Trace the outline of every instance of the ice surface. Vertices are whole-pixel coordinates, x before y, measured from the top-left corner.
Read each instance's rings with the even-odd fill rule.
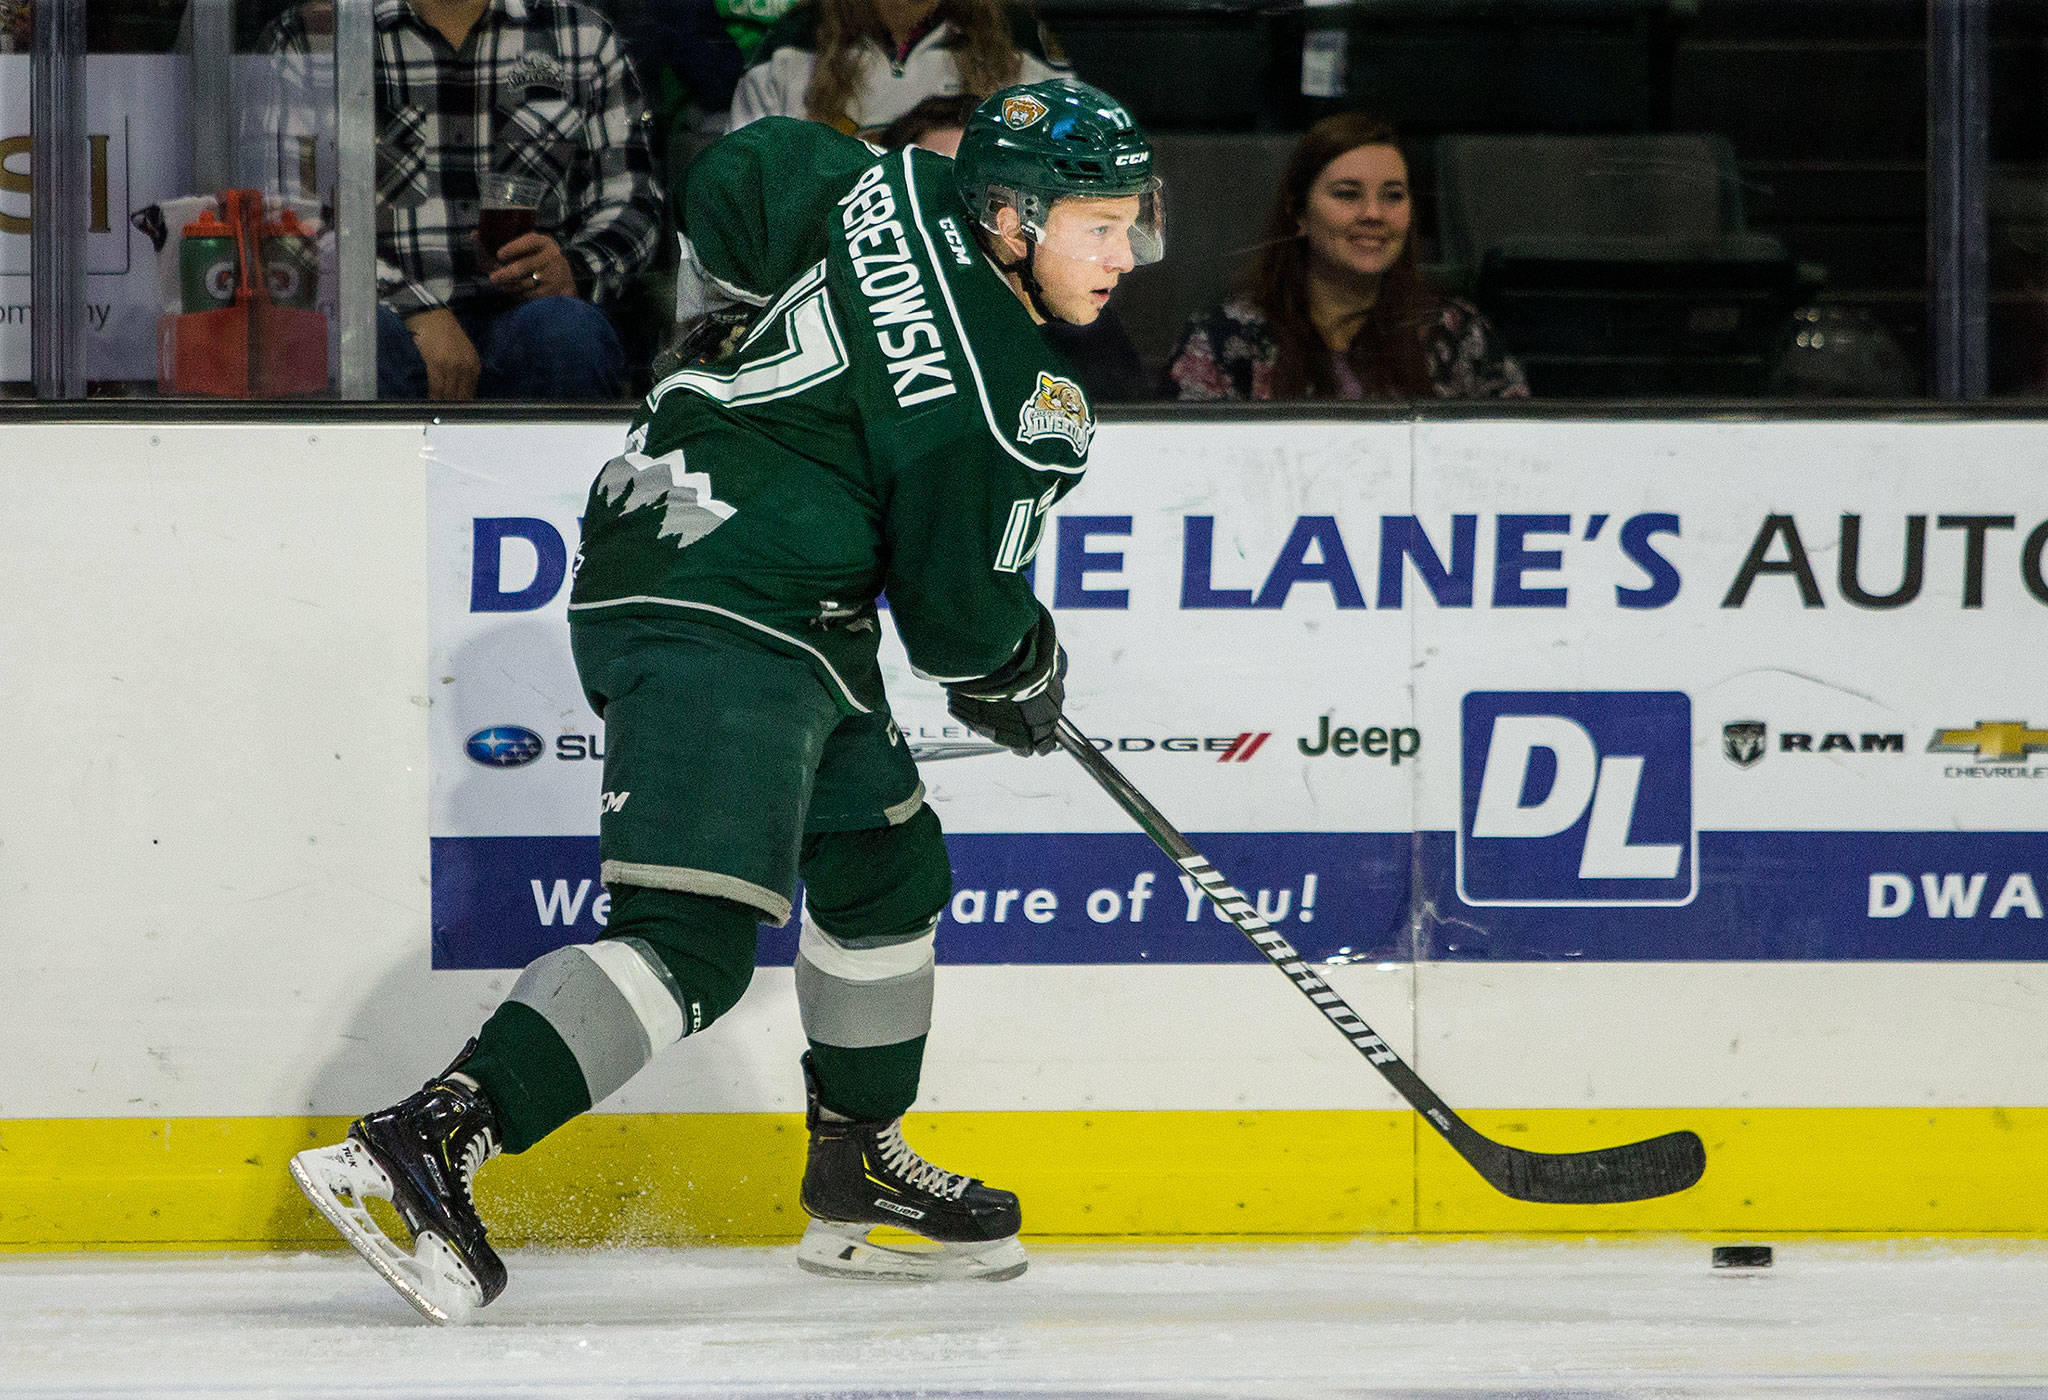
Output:
[[[511,1252],[511,1289],[467,1330],[431,1328],[352,1255],[0,1255],[0,1397],[89,1396],[642,1397],[945,1397],[1122,1400],[1210,1397],[1541,1397],[1545,1400],[1729,1397],[2048,1397],[2048,1245],[1778,1242],[1776,1267],[1742,1276],[1709,1268],[1709,1241],[1361,1242],[1322,1246],[1035,1248],[1031,1272],[1007,1284],[882,1285],[816,1278],[796,1269],[790,1249]]]

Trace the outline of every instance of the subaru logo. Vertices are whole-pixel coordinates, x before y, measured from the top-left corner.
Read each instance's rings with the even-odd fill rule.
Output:
[[[476,762],[488,767],[505,768],[522,766],[539,758],[545,746],[541,736],[530,730],[516,726],[493,726],[478,731],[469,737],[465,746],[467,755]]]

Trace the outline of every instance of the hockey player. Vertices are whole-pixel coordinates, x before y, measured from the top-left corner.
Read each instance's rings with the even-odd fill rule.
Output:
[[[812,1219],[797,1256],[812,1271],[859,1276],[1011,1278],[1025,1269],[1017,1197],[925,1161],[903,1141],[899,1120],[915,1099],[932,1009],[935,925],[952,889],[941,829],[888,707],[877,662],[880,593],[915,668],[944,686],[957,719],[1022,755],[1052,749],[1066,658],[1025,578],[1048,508],[1079,481],[1096,423],[1082,389],[1037,326],[1094,320],[1122,275],[1163,251],[1150,143],[1115,101],[1079,83],[1046,82],[1003,89],[975,110],[955,162],[922,150],[882,153],[819,124],[767,118],[715,144],[690,170],[681,200],[688,256],[708,284],[753,310],[731,352],[680,366],[653,387],[626,442],[593,482],[569,612],[579,678],[607,728],[600,850],[612,910],[604,939],[538,958],[455,1063],[409,1100],[356,1121],[341,1145],[299,1154],[291,1170],[305,1193],[376,1269],[429,1319],[458,1321],[499,1294],[507,1277],[470,1199],[475,1171],[500,1151],[520,1152],[618,1089],[661,1048],[708,1026],[738,1000],[752,973],[759,920],[785,921],[799,875],[807,892],[796,969],[810,1148],[800,1198]],[[364,1203],[391,1198],[412,1234],[410,1249],[382,1233]],[[914,1230],[939,1248],[896,1251],[866,1238],[877,1223]]]

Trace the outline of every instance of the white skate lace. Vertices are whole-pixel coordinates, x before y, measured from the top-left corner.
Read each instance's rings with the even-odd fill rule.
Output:
[[[915,1189],[957,1201],[962,1197],[971,1179],[947,1172],[925,1161],[909,1147],[900,1135],[900,1124],[894,1122],[877,1137],[885,1164],[892,1173]]]
[[[458,1166],[466,1194],[472,1189],[474,1176],[481,1166],[497,1154],[498,1148],[494,1135],[489,1128],[482,1128],[465,1146]]]

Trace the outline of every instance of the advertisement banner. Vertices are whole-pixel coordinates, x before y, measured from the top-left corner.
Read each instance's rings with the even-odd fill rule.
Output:
[[[2035,959],[2048,956],[2048,660],[2025,642],[2048,622],[2048,487],[2030,470],[2027,425],[1521,423],[1106,424],[1086,482],[1050,515],[1032,579],[1071,655],[1067,714],[1308,956],[1323,962],[1410,960]],[[433,954],[438,967],[517,967],[551,946],[600,936],[609,907],[596,873],[604,732],[577,687],[566,638],[566,590],[587,483],[623,440],[619,426],[430,427]],[[940,960],[978,963],[1231,962],[1258,958],[1069,760],[1014,758],[959,727],[889,637],[883,654],[893,707],[949,835],[957,887],[939,939]],[[794,927],[763,931],[763,959],[789,961]]]
[[[1652,959],[2033,959],[2048,956],[2048,660],[2023,640],[2048,626],[2048,485],[2039,472],[2036,424],[1692,423],[1423,424],[1416,430],[1415,514],[1448,561],[1445,582],[1421,598],[1414,669],[1418,713],[1456,733],[1418,763],[1422,945],[1432,957]]]
[[[101,54],[88,59],[86,102],[89,154],[87,264],[87,374],[92,379],[155,379],[156,329],[163,302],[155,251],[148,237],[130,225],[131,211],[188,192],[191,176],[188,59],[175,56]],[[30,377],[31,283],[30,56],[0,54],[0,381],[25,381]]]
[[[1190,832],[1220,832],[1208,851],[1270,916],[1320,957],[1405,958],[1412,821],[1404,769],[1417,755],[1403,669],[1316,644],[1328,620],[1304,608],[1277,616],[1212,612],[1212,625],[1170,645],[1182,615],[1183,521],[1190,498],[1263,511],[1276,461],[1297,478],[1287,489],[1334,493],[1345,479],[1371,478],[1380,492],[1405,491],[1407,430],[1302,429],[1233,434],[1233,450],[1198,460],[1125,456],[1080,493],[1087,510],[1053,515],[1033,583],[1056,611],[1071,656],[1068,713]],[[622,443],[623,428],[434,426],[428,432],[433,662],[431,812],[435,966],[517,967],[546,948],[599,935],[609,907],[595,876],[604,733],[575,680],[566,631],[567,583],[589,480]],[[948,829],[956,881],[941,958],[987,963],[1257,961],[1257,955],[1072,763],[1054,756],[1024,760],[997,750],[949,718],[940,689],[915,677],[890,631],[883,662],[895,715],[922,766],[929,799]],[[763,933],[763,960],[791,960],[795,923]],[[1302,746],[1328,743],[1325,721],[1364,740],[1337,739],[1337,761],[1307,761]],[[1375,651],[1406,652],[1406,624],[1387,614]],[[1162,644],[1134,647],[1127,635],[1142,629]]]

